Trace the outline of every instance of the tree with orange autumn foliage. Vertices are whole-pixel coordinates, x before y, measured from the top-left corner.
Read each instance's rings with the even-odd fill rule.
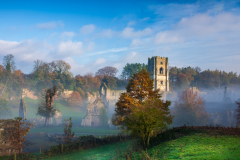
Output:
[[[23,120],[22,117],[15,117],[15,126],[11,129],[10,127],[10,133],[8,133],[12,136],[10,136],[11,142],[12,145],[17,148],[19,156],[20,155],[22,154],[22,147],[26,146],[22,143],[26,140],[26,135],[30,130],[30,128],[34,128],[34,123],[32,124],[31,125],[28,121],[26,125],[25,122],[26,119]]]
[[[164,101],[160,99],[161,95],[158,90],[154,90],[153,85],[153,81],[151,77],[149,72],[144,68],[139,72],[134,74],[129,80],[129,82],[126,88],[126,92],[121,94],[119,99],[116,104],[118,108],[115,108],[115,114],[113,120],[113,124],[118,125],[122,125],[122,129],[127,133],[129,133],[133,136],[140,138],[143,143],[143,147],[145,148],[149,145],[149,141],[152,136],[154,132],[160,131],[165,128],[172,123],[173,118],[170,114],[169,106],[171,105],[171,101]]]
[[[190,90],[185,89],[179,96],[178,99],[179,100],[175,102],[174,107],[172,111],[173,116],[174,114],[173,124],[176,125],[190,124],[197,125],[206,125],[209,115],[207,113],[205,109],[204,103],[200,95],[198,95],[194,93],[189,89]]]
[[[82,106],[83,104],[82,98],[78,91],[74,91],[76,92],[73,92],[70,96],[67,101],[68,101],[69,105],[72,107]]]
[[[117,125],[122,125],[124,122],[124,118],[130,114],[131,113],[131,109],[133,106],[137,106],[144,101],[144,99],[152,97],[153,98],[161,98],[161,94],[157,93],[160,91],[156,90],[153,90],[153,81],[150,76],[150,73],[145,69],[144,69],[139,72],[134,74],[133,75],[129,80],[129,82],[127,86],[126,87],[126,92],[121,94],[119,99],[117,103],[116,104],[117,108],[115,108],[115,111],[116,119],[114,119],[114,123]]]

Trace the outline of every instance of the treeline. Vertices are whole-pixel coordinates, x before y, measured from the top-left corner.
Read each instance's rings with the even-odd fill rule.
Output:
[[[41,93],[43,89],[50,88],[55,85],[58,87],[60,92],[66,89],[78,92],[82,98],[86,97],[86,93],[89,92],[89,93],[98,92],[102,82],[105,82],[108,87],[112,89],[124,89],[129,79],[133,74],[138,72],[144,68],[148,69],[148,65],[137,63],[129,64],[129,63],[125,65],[122,72],[119,78],[115,77],[118,72],[116,68],[108,66],[100,69],[94,74],[92,73],[88,73],[85,75],[76,75],[75,78],[70,71],[71,65],[62,60],[53,61],[49,63],[42,61],[38,60],[34,61],[33,71],[29,74],[24,74],[21,70],[17,70],[14,61],[14,56],[10,54],[6,56],[5,55],[3,61],[3,65],[0,65],[0,97],[4,97],[8,99],[12,97],[20,97],[23,88],[27,88],[36,92],[37,96]],[[229,86],[233,85],[237,87],[240,85],[240,76],[236,73],[217,70],[207,70],[203,71],[198,67],[193,68],[189,67],[183,68],[171,67],[169,71],[170,87],[171,90],[175,90],[182,89],[188,87],[192,87],[196,86],[200,89],[214,89],[216,90],[221,87]]]
[[[60,92],[66,89],[79,92],[82,98],[84,98],[87,92],[91,93],[99,91],[100,86],[103,81],[109,88],[114,89],[125,88],[126,82],[116,77],[117,69],[113,67],[105,67],[98,70],[95,74],[91,73],[87,73],[86,75],[76,75],[75,78],[70,71],[71,65],[62,60],[53,61],[49,63],[39,60],[34,61],[33,71],[29,74],[24,74],[21,70],[17,70],[14,61],[14,55],[8,55],[3,58],[3,65],[0,65],[0,97],[4,97],[8,99],[12,97],[20,97],[22,93],[22,88],[27,88],[34,91],[37,95],[37,96],[41,93],[43,89],[50,88],[55,85],[58,87]]]
[[[196,87],[200,89],[209,89],[217,91],[219,88],[224,87],[228,87],[233,86],[237,89],[240,85],[240,75],[237,75],[237,73],[221,71],[222,70],[207,70],[203,71],[198,67],[193,68],[189,66],[190,67],[181,68],[173,67],[169,70],[170,88],[170,89],[175,90],[181,89],[189,87]]]

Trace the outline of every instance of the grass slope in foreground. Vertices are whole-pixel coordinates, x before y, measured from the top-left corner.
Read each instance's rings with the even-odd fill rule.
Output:
[[[79,152],[66,153],[49,158],[49,160],[63,160],[92,159],[96,160],[115,159],[125,159],[125,153],[128,153],[128,155],[132,155],[132,159],[140,160],[141,159],[147,159],[147,157],[151,157],[151,159],[185,159],[198,160],[209,159],[213,160],[226,159],[240,159],[240,138],[235,136],[210,136],[205,133],[196,133],[186,136],[182,137],[162,143],[150,149],[146,152],[134,152],[134,147],[132,143],[135,140],[131,140],[117,143],[103,146],[96,148],[88,150],[83,150]]]

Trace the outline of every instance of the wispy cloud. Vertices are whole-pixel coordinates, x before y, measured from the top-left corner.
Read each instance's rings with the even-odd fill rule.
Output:
[[[130,23],[129,21],[127,25],[129,26],[132,26],[136,24],[136,21],[130,21]]]
[[[80,34],[84,34],[85,35],[93,33],[96,27],[95,25],[91,24],[87,25],[86,25],[79,29],[80,33]]]
[[[84,53],[83,44],[82,42],[78,42],[66,41],[68,42],[63,42],[59,43],[57,51],[57,55],[58,54],[63,56],[64,55],[80,55]]]
[[[61,21],[59,21],[55,22],[57,21],[53,21],[51,22],[43,23],[39,23],[34,26],[38,29],[46,30],[50,30],[58,27],[64,27],[64,23]]]
[[[104,54],[109,53],[113,53],[125,51],[129,49],[128,47],[125,47],[121,48],[116,48],[100,51],[94,52],[83,55],[84,57],[88,56],[92,56]]]
[[[118,32],[114,31],[111,29],[105,29],[103,30],[99,33],[98,33],[94,36],[98,38],[99,37],[106,37],[111,38],[118,35]]]
[[[106,60],[107,59],[101,58],[97,59],[93,64],[94,65],[97,66],[95,65],[105,64]]]
[[[74,32],[63,32],[62,34],[61,32],[60,38],[63,39],[70,39],[76,35]]]
[[[134,31],[134,28],[127,27],[122,31],[121,35],[125,38],[133,38],[147,36],[153,34],[153,31],[149,28],[145,28],[144,30]]]

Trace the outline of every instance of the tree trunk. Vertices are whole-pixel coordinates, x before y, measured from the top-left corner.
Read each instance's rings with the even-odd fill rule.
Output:
[[[148,133],[147,142],[147,146],[146,147],[150,146],[149,145],[150,137],[151,132]]]

